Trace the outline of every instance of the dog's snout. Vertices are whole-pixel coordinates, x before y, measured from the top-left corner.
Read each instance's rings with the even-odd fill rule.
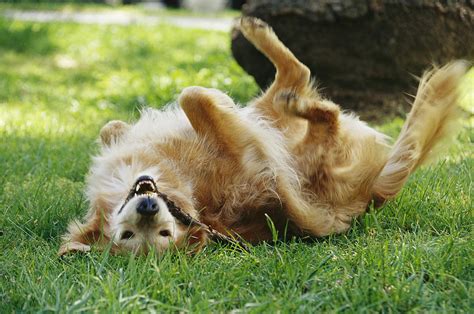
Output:
[[[153,216],[158,213],[159,209],[158,201],[154,198],[147,197],[140,200],[137,206],[137,211],[140,215],[147,216]]]

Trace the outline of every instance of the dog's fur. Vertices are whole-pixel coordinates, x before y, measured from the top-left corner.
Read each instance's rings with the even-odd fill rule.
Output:
[[[109,242],[113,250],[128,250],[145,253],[151,246],[159,251],[196,242],[199,248],[209,240],[202,230],[185,227],[170,214],[165,203],[156,195],[136,196],[119,211],[136,179],[144,174],[152,177],[161,192],[166,194],[183,210],[222,233],[234,233],[252,243],[271,239],[270,220],[278,231],[293,235],[323,236],[346,231],[354,218],[364,213],[372,199],[379,205],[396,195],[414,170],[433,156],[435,148],[446,138],[451,138],[458,114],[456,103],[458,98],[457,85],[468,68],[466,63],[458,61],[427,73],[422,77],[412,109],[396,143],[390,148],[387,137],[369,127],[354,115],[341,112],[338,106],[320,96],[310,80],[310,72],[278,39],[270,27],[258,19],[243,18],[239,25],[245,37],[270,59],[277,69],[275,80],[268,90],[244,108],[238,108],[229,97],[218,90],[195,87],[185,88],[178,100],[180,107],[170,107],[163,111],[149,109],[144,111],[139,121],[133,125],[118,121],[108,122],[100,132],[102,147],[99,156],[95,157],[87,182],[87,194],[91,206],[84,222],[71,222],[59,254],[71,251],[87,251],[93,243],[103,248]],[[137,203],[144,197],[154,197],[159,205],[159,214],[146,219],[137,214]],[[133,237],[122,237],[125,231],[133,231]]]

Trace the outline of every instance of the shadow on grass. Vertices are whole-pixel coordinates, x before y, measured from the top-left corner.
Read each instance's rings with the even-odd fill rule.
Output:
[[[19,24],[14,21],[0,18],[0,50],[10,50],[19,53],[45,55],[52,53],[56,49],[55,45],[51,42],[49,34],[49,28],[48,24]]]

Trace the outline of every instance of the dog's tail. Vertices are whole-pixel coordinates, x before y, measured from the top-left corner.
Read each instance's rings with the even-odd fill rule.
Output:
[[[411,173],[419,166],[434,159],[449,139],[453,140],[460,128],[459,118],[461,111],[457,105],[459,97],[459,88],[460,82],[468,68],[468,63],[464,61],[455,61],[441,68],[436,68],[424,74],[420,81],[419,87],[411,110],[399,136],[390,153],[388,160],[374,184],[374,199],[379,203],[394,197],[399,192]]]

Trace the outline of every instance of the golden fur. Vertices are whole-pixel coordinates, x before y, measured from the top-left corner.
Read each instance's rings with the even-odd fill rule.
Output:
[[[217,90],[191,86],[183,91],[178,100],[180,108],[172,106],[162,111],[150,109],[143,111],[140,120],[132,126],[120,121],[109,122],[100,132],[102,150],[94,160],[87,182],[90,207],[84,223],[77,221],[71,222],[59,254],[71,251],[87,251],[93,243],[103,248],[109,242],[114,251],[127,250],[145,253],[151,246],[158,250],[196,243],[200,246],[207,242],[206,234],[199,230],[187,228],[174,219],[161,199],[157,199],[160,210],[149,222],[135,212],[141,196],[136,196],[119,212],[131,186],[141,174],[151,176],[160,190],[186,212],[223,233],[234,233],[253,243],[271,239],[272,235],[267,223],[270,218],[277,230],[293,235],[323,236],[346,231],[354,218],[364,213],[372,199],[379,205],[396,195],[414,170],[433,156],[433,150],[445,139],[452,136],[452,126],[457,124],[457,86],[468,65],[459,61],[431,71],[423,76],[411,111],[396,144],[390,149],[386,136],[369,127],[354,115],[343,113],[337,105],[321,97],[310,81],[310,72],[278,39],[270,27],[258,19],[244,18],[240,22],[241,30],[248,40],[271,60],[277,70],[275,80],[268,90],[244,108],[238,108],[227,95]],[[121,237],[127,229],[134,238]]]

